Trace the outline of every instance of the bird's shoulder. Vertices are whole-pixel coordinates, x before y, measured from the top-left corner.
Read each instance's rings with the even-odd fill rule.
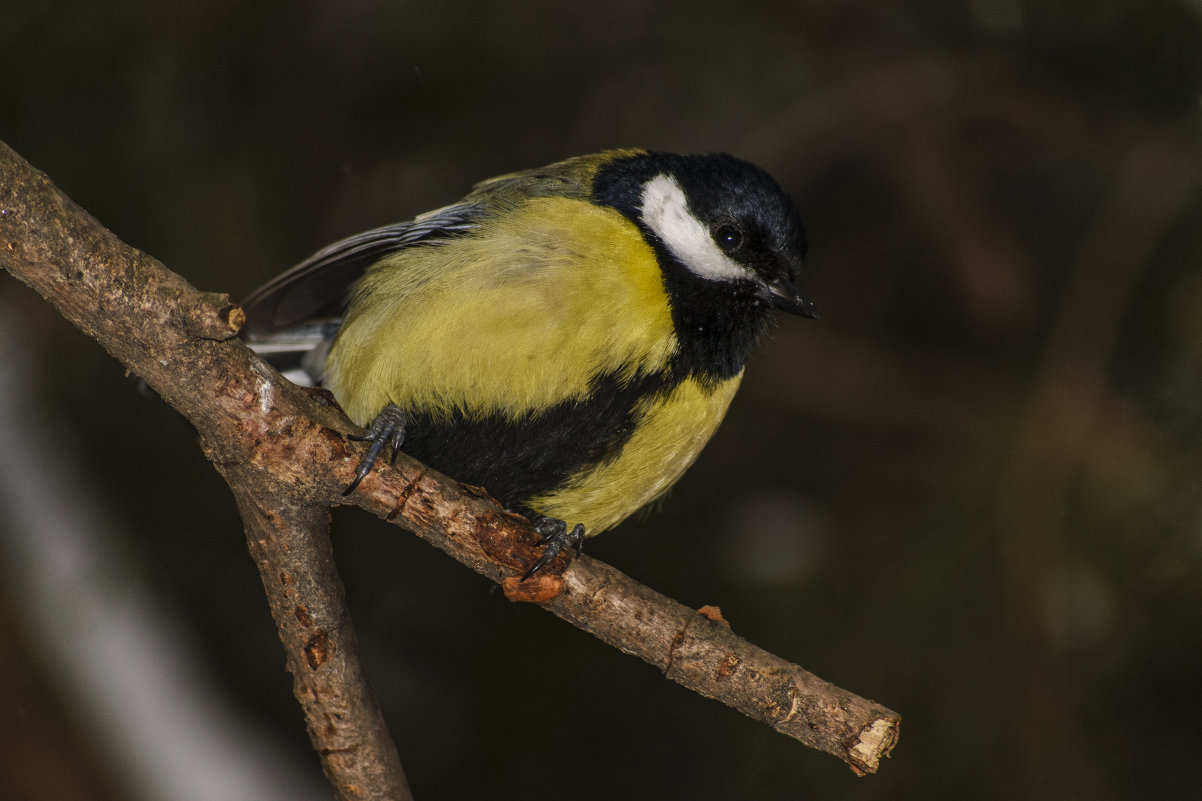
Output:
[[[461,202],[478,205],[487,209],[515,205],[530,199],[540,197],[561,197],[586,201],[591,200],[596,176],[603,167],[617,160],[642,154],[646,151],[634,149],[612,149],[570,158],[544,166],[500,175],[478,182]]]

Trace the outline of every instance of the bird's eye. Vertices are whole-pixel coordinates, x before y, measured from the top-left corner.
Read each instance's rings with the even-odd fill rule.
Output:
[[[716,243],[723,251],[728,252],[736,250],[743,244],[744,238],[743,232],[736,226],[732,224],[722,224],[713,230],[713,237]]]

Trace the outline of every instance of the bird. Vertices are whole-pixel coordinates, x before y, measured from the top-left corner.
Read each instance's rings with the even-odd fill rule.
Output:
[[[483,487],[506,508],[529,518],[544,550],[523,579],[543,568],[566,546],[580,552],[585,538],[604,532],[666,493],[690,466],[719,426],[739,385],[749,353],[771,328],[777,312],[815,318],[815,304],[795,286],[807,248],[805,227],[791,198],[765,170],[727,153],[685,154],[638,149],[611,149],[485,180],[452,205],[344,239],[321,250],[253,293],[244,304],[246,342],[292,378],[329,389],[350,419],[366,431],[352,438],[371,443],[345,493],[353,492],[387,448],[405,453],[456,480]]]

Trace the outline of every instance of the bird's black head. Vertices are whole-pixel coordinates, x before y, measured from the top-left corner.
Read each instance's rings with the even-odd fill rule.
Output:
[[[602,166],[594,182],[594,201],[616,209],[637,224],[661,263],[680,346],[675,366],[682,371],[720,380],[740,372],[750,351],[768,327],[773,309],[815,317],[814,305],[793,286],[807,247],[801,219],[789,197],[764,170],[727,154],[691,155],[647,153],[622,157]]]

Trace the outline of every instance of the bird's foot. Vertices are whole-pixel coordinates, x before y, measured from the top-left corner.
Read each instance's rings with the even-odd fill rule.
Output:
[[[555,559],[565,545],[576,551],[577,556],[582,553],[585,530],[584,524],[576,524],[569,532],[565,521],[557,518],[541,516],[533,519],[532,526],[540,536],[539,544],[544,546],[543,553],[525,573],[522,577],[522,582],[528,579]]]
[[[353,492],[364,478],[368,475],[385,446],[391,446],[391,456],[390,463],[394,462],[404,440],[407,419],[403,409],[393,404],[389,404],[374,418],[361,435],[351,435],[347,438],[356,441],[369,441],[372,445],[356,467],[356,477],[342,493],[345,497]]]

